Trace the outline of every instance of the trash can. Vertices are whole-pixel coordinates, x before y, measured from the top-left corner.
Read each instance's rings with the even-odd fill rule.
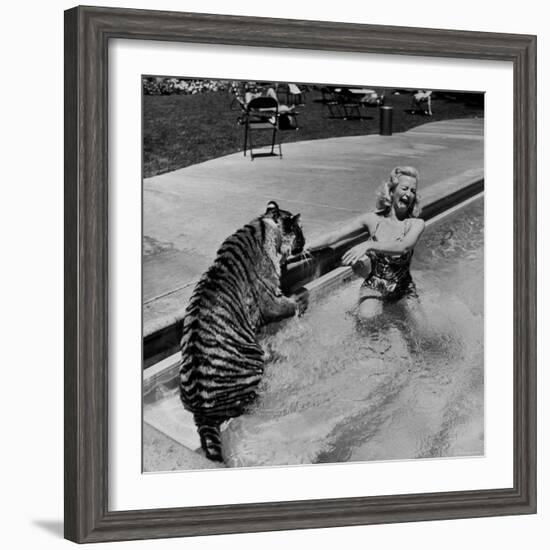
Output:
[[[392,136],[392,125],[393,107],[384,105],[380,107],[380,135],[385,136]]]

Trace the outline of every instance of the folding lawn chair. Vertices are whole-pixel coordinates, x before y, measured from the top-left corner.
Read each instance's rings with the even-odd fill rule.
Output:
[[[332,88],[328,87],[322,87],[321,90],[322,96],[322,100],[323,104],[327,107],[328,111],[329,118],[343,118],[343,112],[342,114],[341,104],[338,97],[336,93]]]
[[[282,150],[280,140],[277,140],[278,134],[279,104],[273,97],[258,97],[253,99],[246,105],[246,109],[242,121],[245,127],[244,140],[244,157],[248,148],[250,152],[251,161],[256,157],[275,156],[282,158]],[[271,148],[270,152],[266,152],[254,153],[253,133],[261,132],[265,135],[267,132],[271,132]],[[275,152],[275,145],[278,145],[279,153]]]
[[[286,86],[286,104],[289,105],[304,104],[304,93],[296,84],[292,83],[288,83]]]
[[[357,97],[346,88],[342,88],[342,89],[335,93],[338,101],[343,112],[343,117],[345,120],[354,119],[361,119],[361,102],[359,97]]]
[[[432,90],[418,90],[412,97],[411,110],[411,114],[415,114],[417,110],[422,111],[422,113],[429,116],[433,116],[432,109],[432,104],[431,100]]]

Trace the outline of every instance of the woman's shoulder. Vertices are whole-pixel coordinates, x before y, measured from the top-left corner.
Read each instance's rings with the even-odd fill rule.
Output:
[[[384,217],[382,211],[370,211],[364,214],[363,214],[361,218],[365,226],[366,226],[370,229],[375,226],[379,223],[380,219]]]
[[[425,225],[425,221],[421,218],[407,218],[406,220],[407,228],[407,232],[412,229],[417,229],[415,230],[421,231],[424,229]]]
[[[373,220],[378,221],[384,218],[388,217],[388,213],[386,210],[382,209],[376,209],[378,210],[374,210],[367,213],[366,216],[369,216],[369,219]]]

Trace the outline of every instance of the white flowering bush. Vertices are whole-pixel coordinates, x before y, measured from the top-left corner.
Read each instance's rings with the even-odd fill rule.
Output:
[[[188,79],[169,77],[143,77],[143,90],[146,95],[159,95],[182,94],[190,95],[200,93],[226,91],[231,85],[228,81],[220,80],[192,79]]]

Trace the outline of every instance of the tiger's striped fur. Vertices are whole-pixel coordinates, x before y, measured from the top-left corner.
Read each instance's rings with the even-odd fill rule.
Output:
[[[256,390],[264,371],[264,353],[257,339],[257,330],[262,324],[295,314],[297,307],[296,301],[283,295],[280,288],[281,265],[289,254],[301,253],[305,243],[298,216],[279,209],[276,203],[270,202],[264,216],[255,219],[226,239],[219,249],[213,263],[198,282],[190,299],[183,322],[183,333],[181,344],[180,394],[184,407],[193,413],[203,449],[207,457],[215,461],[223,461],[220,433],[220,425],[230,418],[241,415],[256,397]]]

